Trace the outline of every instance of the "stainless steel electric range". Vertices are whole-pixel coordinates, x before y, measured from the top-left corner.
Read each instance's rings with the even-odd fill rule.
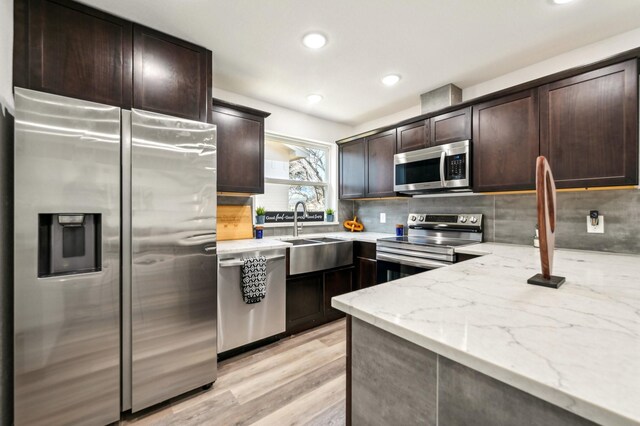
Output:
[[[482,242],[483,236],[483,214],[423,214],[411,213],[408,218],[408,229],[407,236],[377,239],[376,253],[377,265],[377,283],[387,282],[426,271],[447,266],[459,261],[459,257],[456,253],[456,248]]]

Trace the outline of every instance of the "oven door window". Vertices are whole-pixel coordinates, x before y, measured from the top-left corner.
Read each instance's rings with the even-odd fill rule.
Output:
[[[427,268],[423,268],[384,261],[378,259],[377,264],[377,283],[379,284],[388,282],[430,270]]]
[[[396,164],[396,185],[406,185],[435,182],[440,182],[440,158],[435,158],[401,164]]]

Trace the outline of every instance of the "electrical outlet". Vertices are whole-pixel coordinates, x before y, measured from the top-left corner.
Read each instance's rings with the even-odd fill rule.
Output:
[[[597,221],[598,219],[598,224],[594,226],[591,222],[591,217],[587,216],[586,218],[587,228],[587,233],[596,233],[603,234],[604,232],[604,217],[603,215],[599,215]]]
[[[386,213],[380,213],[380,223],[386,223]]]

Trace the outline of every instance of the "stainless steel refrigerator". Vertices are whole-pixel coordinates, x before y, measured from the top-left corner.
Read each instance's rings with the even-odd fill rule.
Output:
[[[119,420],[121,411],[137,411],[192,389],[212,383],[216,378],[216,126],[138,110],[130,110],[16,88],[14,238],[14,424],[106,424]]]

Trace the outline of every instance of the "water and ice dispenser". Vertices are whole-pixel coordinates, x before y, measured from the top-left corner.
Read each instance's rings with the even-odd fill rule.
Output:
[[[87,213],[59,213],[57,214],[39,214],[38,269],[38,276],[43,277],[101,271],[101,214]]]

